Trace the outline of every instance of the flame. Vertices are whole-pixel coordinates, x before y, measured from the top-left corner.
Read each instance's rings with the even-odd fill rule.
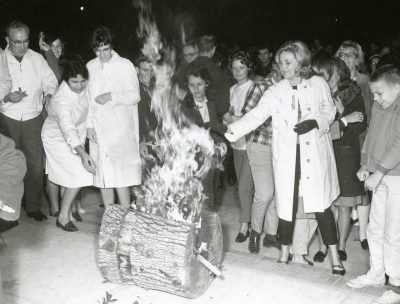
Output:
[[[163,46],[159,32],[151,13],[151,8],[148,1],[134,0],[134,6],[139,9],[139,25],[137,31],[138,37],[144,39],[143,53],[153,59],[154,64],[155,86],[152,101],[152,108],[160,122],[159,126],[154,135],[154,143],[152,147],[153,154],[148,154],[143,157],[144,167],[149,168],[140,187],[135,189],[137,199],[134,207],[144,212],[182,221],[193,222],[198,220],[204,198],[202,181],[210,170],[221,160],[222,149],[215,145],[208,131],[191,122],[181,111],[181,104],[175,95],[176,91],[172,81],[175,65],[175,54],[174,50]],[[163,55],[162,63],[159,63],[161,50]]]

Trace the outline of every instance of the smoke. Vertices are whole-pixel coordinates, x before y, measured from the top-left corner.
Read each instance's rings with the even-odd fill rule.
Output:
[[[154,137],[154,143],[151,147],[154,153],[146,155],[144,159],[150,169],[144,176],[144,180],[141,186],[135,189],[137,199],[135,207],[144,212],[182,221],[193,222],[198,220],[204,198],[202,181],[210,170],[215,167],[221,158],[222,150],[215,145],[208,131],[195,125],[182,113],[180,101],[176,97],[174,85],[172,79],[175,67],[175,50],[171,47],[164,45],[154,19],[149,1],[143,0],[134,0],[134,5],[139,11],[139,24],[137,30],[137,35],[143,42],[142,52],[154,61],[155,86],[152,101],[152,109],[159,119],[160,123]]]

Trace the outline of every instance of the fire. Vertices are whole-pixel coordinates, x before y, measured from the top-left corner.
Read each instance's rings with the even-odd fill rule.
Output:
[[[139,10],[139,24],[137,32],[139,38],[144,39],[143,53],[152,58],[155,63],[154,70],[156,81],[152,101],[152,108],[160,122],[154,138],[154,143],[151,147],[155,155],[148,154],[143,158],[144,166],[150,168],[144,175],[144,179],[141,186],[135,189],[137,199],[135,208],[139,209],[140,211],[182,221],[193,222],[198,220],[204,198],[202,180],[211,168],[219,165],[223,151],[215,145],[208,131],[197,126],[184,116],[181,110],[181,105],[175,94],[175,88],[172,82],[172,77],[175,66],[175,51],[164,47],[157,26],[152,17],[151,8],[147,2],[138,0],[133,3]],[[161,49],[163,53],[163,63],[159,64]]]

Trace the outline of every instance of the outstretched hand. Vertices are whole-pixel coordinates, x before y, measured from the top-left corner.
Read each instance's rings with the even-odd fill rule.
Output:
[[[299,135],[301,135],[307,133],[315,128],[319,129],[318,128],[318,124],[316,120],[312,119],[310,120],[306,120],[295,125],[294,131]]]

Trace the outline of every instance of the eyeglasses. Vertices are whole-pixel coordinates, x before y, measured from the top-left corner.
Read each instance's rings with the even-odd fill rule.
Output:
[[[24,46],[29,44],[30,41],[28,40],[18,41],[20,40],[10,40],[12,43],[13,44],[17,46],[21,46],[25,45]]]
[[[198,54],[198,52],[192,52],[194,53],[190,53],[184,54],[184,57],[185,59],[192,58]]]
[[[356,58],[357,56],[356,54],[352,52],[348,53],[341,52],[340,54],[339,52],[339,58],[343,60],[345,59],[349,59]]]

